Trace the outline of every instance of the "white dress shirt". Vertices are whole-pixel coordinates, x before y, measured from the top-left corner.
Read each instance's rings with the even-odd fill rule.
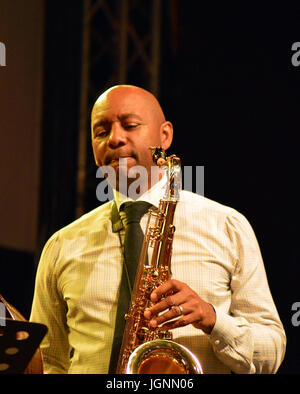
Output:
[[[286,337],[270,292],[259,247],[252,229],[245,217],[235,210],[193,193],[182,191],[177,206],[174,221],[176,229],[173,243],[172,266],[173,278],[185,282],[205,300],[213,305],[216,311],[216,323],[210,335],[205,334],[191,325],[173,330],[173,339],[189,348],[200,360],[204,373],[275,373],[281,364],[285,351]],[[113,200],[92,211],[55,233],[46,243],[40,261],[37,273],[31,320],[45,324],[48,328],[48,333],[42,343],[45,373],[107,373],[108,369],[113,338],[119,288],[122,270],[122,252],[119,233],[112,231],[111,212]],[[140,198],[156,206],[163,195],[162,180]],[[118,209],[125,198],[119,194],[115,193]],[[141,227],[145,229],[147,217],[141,219]]]

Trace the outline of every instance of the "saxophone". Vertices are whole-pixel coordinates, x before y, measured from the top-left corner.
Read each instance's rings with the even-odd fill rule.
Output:
[[[150,329],[144,315],[145,309],[151,306],[150,295],[155,288],[171,278],[171,263],[172,245],[175,229],[173,220],[181,186],[181,168],[180,159],[174,155],[167,157],[164,151],[160,148],[151,148],[153,161],[166,172],[168,180],[164,197],[160,201],[158,209],[150,209],[148,213],[148,219],[135,280],[129,311],[125,317],[126,322],[116,373],[121,374],[202,374],[202,367],[195,355],[182,345],[172,341],[172,333],[160,327]]]

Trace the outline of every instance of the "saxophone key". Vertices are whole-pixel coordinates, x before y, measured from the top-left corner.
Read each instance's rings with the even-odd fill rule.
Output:
[[[137,334],[137,336],[140,341],[144,341],[147,334],[148,334],[149,330],[147,327],[141,327]]]

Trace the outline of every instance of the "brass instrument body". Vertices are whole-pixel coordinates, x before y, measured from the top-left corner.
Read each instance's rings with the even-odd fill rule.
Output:
[[[148,323],[144,316],[145,309],[151,306],[150,296],[153,290],[170,278],[170,261],[173,235],[174,231],[172,225],[167,225],[164,218],[166,213],[162,210],[170,209],[175,211],[174,203],[169,204],[162,202],[158,211],[150,210],[146,230],[146,235],[141,252],[140,263],[138,268],[129,311],[126,317],[126,323],[123,341],[121,351],[123,355],[117,370],[118,373],[125,373],[129,358],[133,351],[143,343],[158,339],[165,338],[171,339],[171,333],[163,331],[159,328],[153,329],[148,329]],[[152,248],[152,257],[148,264],[144,264],[145,258],[150,248]],[[153,218],[156,222],[154,226],[150,226]],[[165,264],[159,265],[161,259]]]
[[[171,263],[172,247],[175,230],[173,222],[176,207],[179,196],[180,181],[178,177],[180,170],[180,160],[174,155],[166,159],[165,152],[156,147],[153,153],[154,161],[167,169],[168,183],[164,197],[160,201],[158,209],[150,209],[148,213],[148,220],[143,244],[131,299],[131,303],[128,313],[125,317],[126,323],[116,373],[124,374],[139,373],[178,373],[182,374],[193,373],[202,373],[201,365],[194,355],[183,346],[172,341],[172,333],[160,327],[154,328],[148,328],[148,322],[144,317],[144,311],[151,306],[150,296],[153,290],[171,278]]]

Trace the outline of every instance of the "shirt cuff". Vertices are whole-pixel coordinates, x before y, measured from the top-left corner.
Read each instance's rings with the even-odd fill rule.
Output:
[[[221,311],[218,311],[215,307],[216,315],[216,322],[210,336],[210,341],[214,351],[218,358],[222,361],[233,371],[237,373],[247,373],[252,372],[251,364],[250,360],[252,351],[251,340],[246,333],[248,329],[246,322],[238,321],[231,316]],[[244,338],[243,333],[247,335]]]
[[[215,350],[219,350],[223,349],[226,345],[234,345],[234,339],[238,334],[238,332],[234,333],[237,328],[232,318],[228,315],[224,313],[219,311],[214,307],[216,314],[216,321],[213,329],[210,334],[210,339],[213,346]]]

